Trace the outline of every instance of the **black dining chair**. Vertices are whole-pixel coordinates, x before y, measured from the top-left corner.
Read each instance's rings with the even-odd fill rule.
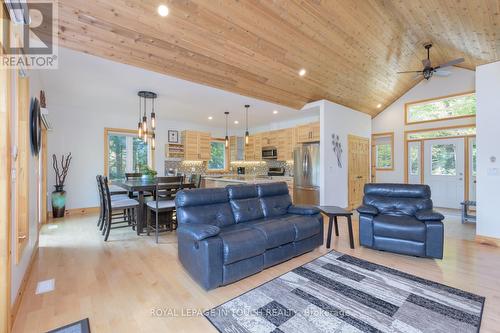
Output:
[[[147,235],[150,235],[150,231],[155,231],[155,240],[158,244],[158,236],[160,229],[160,213],[168,212],[168,214],[166,223],[164,224],[165,228],[161,231],[170,231],[175,230],[176,225],[175,220],[175,194],[183,188],[184,178],[183,176],[169,176],[165,177],[156,177],[155,196],[155,200],[147,202],[147,212],[146,223]],[[154,228],[151,224],[152,211],[155,213],[155,225]]]
[[[201,184],[202,177],[201,174],[191,174],[191,176],[189,178],[189,182],[193,184],[194,188],[200,188]]]
[[[132,180],[141,180],[143,175],[142,173],[138,172],[134,172],[132,173],[125,173],[125,177],[127,181]],[[139,192],[130,192],[129,194],[129,198],[137,198],[139,194],[137,193]],[[144,192],[144,197],[149,197],[153,195],[151,192]]]
[[[113,200],[109,190],[108,180],[107,177],[101,177],[101,184],[103,192],[105,212],[103,234],[105,236],[104,240],[107,242],[111,229],[130,227],[135,230],[136,222],[136,214],[139,206],[139,202],[133,199],[128,198],[119,200]],[[122,214],[117,216],[115,213]]]
[[[99,216],[97,224],[98,227],[101,231],[104,227],[105,215],[105,206],[104,191],[102,185],[102,175],[97,175],[96,178],[99,197]],[[113,191],[110,188],[111,201],[121,200],[128,199],[127,191]],[[116,218],[120,215],[125,214],[125,212],[120,213],[116,211],[112,217]]]

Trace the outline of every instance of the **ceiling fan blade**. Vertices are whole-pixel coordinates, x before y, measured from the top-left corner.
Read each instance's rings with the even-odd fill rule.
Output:
[[[436,71],[435,71],[433,75],[438,76],[445,77],[450,75],[452,73],[449,71],[442,70],[438,70]]]
[[[429,59],[423,59],[422,62],[423,66],[426,67],[430,67],[431,65],[431,63]]]
[[[400,72],[396,72],[399,74],[406,73],[422,73],[422,71],[404,71]]]
[[[447,67],[452,66],[458,64],[462,62],[464,62],[464,58],[460,58],[453,60],[435,67],[435,69]]]

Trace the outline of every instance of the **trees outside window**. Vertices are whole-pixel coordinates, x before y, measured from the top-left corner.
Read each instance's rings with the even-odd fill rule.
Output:
[[[146,166],[151,165],[151,156],[148,144],[142,140],[136,137],[134,133],[108,132],[107,139],[108,148],[107,151],[107,165],[108,167],[107,174],[110,180],[124,180],[126,172],[139,172]]]
[[[211,170],[225,170],[226,166],[226,150],[224,141],[213,141],[210,143],[211,149],[211,158],[208,163],[208,169]]]

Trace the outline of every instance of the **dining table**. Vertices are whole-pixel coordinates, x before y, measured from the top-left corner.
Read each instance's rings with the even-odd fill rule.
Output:
[[[121,181],[113,182],[113,184],[120,187],[124,189],[128,192],[130,197],[133,193],[137,193],[137,198],[136,198],[139,203],[139,207],[137,211],[137,224],[136,229],[137,235],[143,234],[144,230],[146,213],[146,209],[145,192],[154,192],[156,188],[157,183],[155,178],[140,178],[142,179],[125,180]],[[168,184],[162,184],[162,188],[164,189],[166,185],[171,185],[173,189],[175,188],[190,189],[196,187],[194,183],[188,182],[179,183],[179,182]]]

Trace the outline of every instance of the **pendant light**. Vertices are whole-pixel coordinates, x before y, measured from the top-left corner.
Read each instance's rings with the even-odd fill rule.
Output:
[[[229,143],[228,128],[228,120],[229,112],[227,111],[225,112],[224,112],[226,120],[225,135],[225,147],[227,148],[229,147]]]
[[[246,111],[245,110],[246,114],[246,124],[245,139],[245,143],[247,146],[249,142],[249,138],[248,123],[248,107],[249,109],[250,105],[245,105]]]
[[[156,97],[157,99],[157,94],[153,92],[147,91],[138,91],[139,101],[139,112],[138,133],[138,137],[146,143],[151,145],[151,149],[155,150],[155,134],[156,124],[155,101]],[[147,107],[147,99],[151,99],[151,114],[150,112],[151,120],[151,128],[148,128]]]

